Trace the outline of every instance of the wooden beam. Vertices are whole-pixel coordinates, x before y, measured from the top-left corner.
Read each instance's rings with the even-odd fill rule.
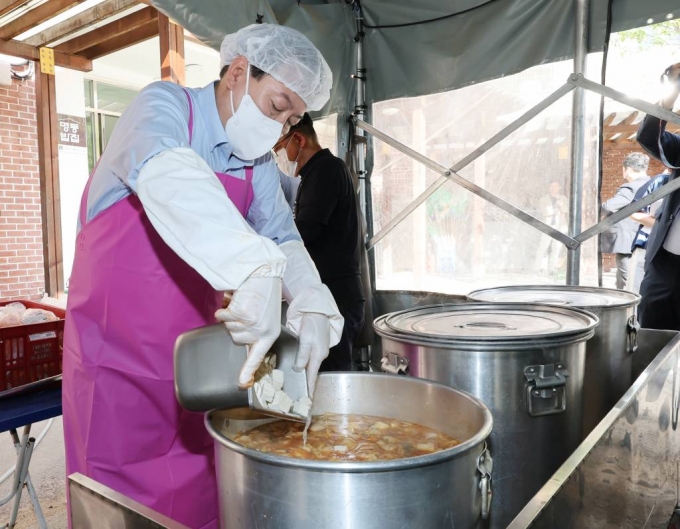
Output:
[[[164,13],[158,13],[158,22],[160,47],[161,69],[161,78],[165,81],[170,81],[182,85],[186,84],[184,52],[184,32],[182,27],[174,23]]]
[[[56,102],[55,76],[41,73],[38,68],[36,75],[36,100],[39,158],[41,207],[43,240],[43,248],[46,292],[52,297],[56,297],[64,291],[63,259],[61,229],[61,210],[58,159],[58,130]]]
[[[55,49],[66,53],[77,53],[87,49],[93,48],[101,44],[131,32],[146,24],[152,23],[157,27],[158,13],[155,9],[148,7],[75,38],[55,47]]]
[[[138,27],[133,30],[114,37],[91,48],[82,51],[82,55],[92,60],[99,58],[152,38],[158,35],[158,25],[156,20]]]
[[[626,133],[631,134],[636,133],[639,128],[639,124],[623,125],[619,124],[617,125],[609,126],[604,128],[604,132],[608,134],[621,133]],[[666,130],[670,132],[677,132],[680,128],[680,127],[672,124],[667,124]]]
[[[616,144],[621,143],[625,143],[635,138],[635,134],[632,137],[630,133],[622,133],[617,136],[617,137],[613,138],[610,142]]]
[[[108,18],[118,14],[139,4],[137,0],[107,0],[102,3],[95,6],[81,13],[43,31],[25,40],[27,44],[40,47],[62,39],[91,26]]]
[[[29,29],[38,25],[84,1],[85,0],[50,0],[28,11],[23,15],[5,25],[0,28],[0,39],[8,40],[13,38]]]
[[[3,16],[8,13],[28,2],[28,0],[0,0],[0,16]]]
[[[638,111],[634,111],[619,123],[619,125],[627,125],[631,124],[635,121],[639,114],[639,112]]]
[[[616,116],[616,113],[610,113],[603,121],[603,127],[607,127],[608,126],[612,123]]]
[[[13,40],[8,41],[0,40],[0,53],[28,60],[39,61],[39,49],[35,47]],[[88,72],[92,70],[92,61],[82,56],[67,54],[56,50],[54,53],[55,60],[55,64],[62,67],[82,71]]]

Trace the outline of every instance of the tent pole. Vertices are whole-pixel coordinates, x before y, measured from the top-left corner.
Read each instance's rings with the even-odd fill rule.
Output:
[[[355,149],[356,170],[359,180],[359,191],[360,207],[366,222],[365,244],[374,236],[371,185],[366,163],[372,143],[364,130],[354,127],[353,149]],[[355,83],[355,103],[353,117],[362,121],[368,121],[367,105],[365,96],[366,78],[366,69],[364,63],[364,36],[363,16],[360,4],[357,3],[355,10],[356,18],[356,35],[354,39],[356,55],[356,70],[353,76]],[[375,252],[368,251],[368,258],[372,287],[375,291],[376,270],[375,265]]]
[[[359,182],[359,204],[365,220],[364,246],[373,236],[373,218],[371,185],[367,162],[372,143],[366,133],[355,125],[350,128],[354,136],[351,140],[357,175]],[[368,110],[366,100],[366,70],[364,62],[364,34],[363,15],[360,0],[354,0],[353,9],[356,19],[356,34],[354,38],[356,56],[356,70],[353,76],[355,83],[355,103],[353,115],[353,119],[368,120]],[[362,251],[362,268],[367,267],[366,275],[370,285],[370,293],[366,292],[367,297],[366,317],[373,314],[373,301],[376,289],[376,271],[375,252],[366,246]],[[359,349],[359,369],[368,371],[372,359],[371,340]],[[363,325],[370,327],[370,320]],[[362,335],[367,336],[364,328]],[[369,329],[368,336],[373,336]]]
[[[365,96],[366,72],[364,65],[363,46],[364,42],[363,19],[360,7],[356,11],[356,35],[354,39],[356,55],[356,70],[354,75],[355,85],[355,96],[354,117],[366,121],[367,108]],[[360,129],[355,129],[356,140],[353,145],[356,151],[357,174],[359,178],[360,192],[360,206],[367,223],[367,239],[373,236],[372,217],[372,211],[370,205],[370,186],[367,181],[366,161],[367,147],[368,147],[366,133]]]
[[[573,237],[581,232],[582,226],[583,181],[585,141],[585,92],[583,88],[577,87],[573,95],[571,131],[571,177],[569,223],[569,234]],[[589,0],[574,0],[575,10],[574,74],[585,74],[588,36],[588,20]],[[579,246],[568,250],[567,269],[567,285],[580,285],[580,261],[581,251]]]

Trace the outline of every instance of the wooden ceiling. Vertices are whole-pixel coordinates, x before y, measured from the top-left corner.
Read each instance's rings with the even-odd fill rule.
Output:
[[[49,47],[55,50],[55,63],[60,66],[86,71],[93,69],[91,61],[172,30],[160,26],[171,24],[167,17],[162,16],[145,0],[105,0],[99,4],[52,26],[22,41],[16,38],[28,30],[80,4],[85,0],[50,0],[37,4],[30,0],[0,0],[0,53],[32,60],[39,59],[39,47]]]
[[[610,113],[605,117],[603,124],[603,139],[605,144],[627,146],[637,143],[636,138],[636,134],[640,124],[645,114],[635,111],[626,112]],[[669,123],[666,128],[669,132],[680,133],[680,128],[676,125]]]

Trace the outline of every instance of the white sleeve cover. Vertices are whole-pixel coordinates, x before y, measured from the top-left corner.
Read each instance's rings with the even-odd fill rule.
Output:
[[[298,241],[289,241],[280,245],[279,249],[284,253],[287,259],[286,269],[283,278],[283,291],[284,297],[289,304],[286,326],[298,336],[303,313],[316,313],[326,315],[330,322],[330,347],[335,346],[339,342],[342,335],[344,320],[330,291],[321,281],[319,274],[303,243]]]
[[[141,169],[137,181],[137,194],[151,223],[166,244],[203,277],[217,290],[236,290],[247,277],[282,277],[285,267],[286,258],[274,242],[257,234],[247,223],[231,201],[222,185],[210,167],[196,152],[188,148],[173,148],[162,152],[148,161]]]

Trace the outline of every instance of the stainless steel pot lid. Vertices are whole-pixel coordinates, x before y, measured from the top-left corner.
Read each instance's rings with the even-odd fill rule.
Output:
[[[450,340],[480,341],[519,340],[564,336],[588,332],[598,324],[598,318],[587,312],[576,309],[539,305],[515,304],[504,303],[502,304],[452,305],[430,306],[393,313],[384,318],[383,323],[391,331],[404,337],[411,336],[433,341]]]
[[[640,302],[640,296],[631,292],[605,288],[573,286],[539,285],[532,285],[528,286],[509,286],[477,290],[467,295],[470,300],[486,302],[537,303],[580,308],[597,308],[634,306]]]

